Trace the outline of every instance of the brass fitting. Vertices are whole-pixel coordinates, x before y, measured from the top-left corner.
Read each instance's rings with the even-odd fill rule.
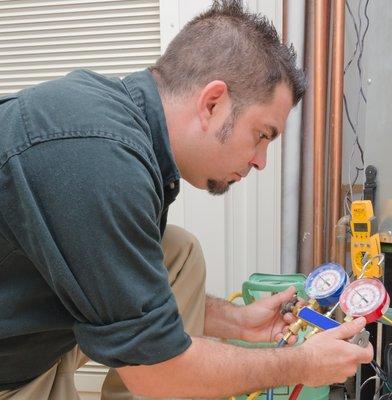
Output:
[[[306,333],[305,340],[307,340],[308,339],[317,333],[321,331],[320,330],[318,327],[316,327],[309,332],[308,333],[307,335]]]
[[[297,335],[299,331],[306,328],[307,324],[304,320],[300,319],[298,319],[298,320],[290,325],[288,331],[283,338],[286,342],[287,342],[289,338],[293,335]]]
[[[289,338],[293,335],[297,335],[300,330],[304,330],[308,326],[307,322],[301,319],[298,319],[298,320],[290,325],[288,331],[283,338],[286,342],[287,342]],[[320,311],[320,307],[316,300],[314,299],[310,299],[307,306],[308,307],[315,310],[316,311]],[[297,303],[292,309],[291,312],[295,315],[297,316],[300,310],[301,310],[303,306],[299,307]]]

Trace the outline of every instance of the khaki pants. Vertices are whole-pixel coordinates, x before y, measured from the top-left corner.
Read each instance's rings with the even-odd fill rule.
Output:
[[[172,225],[168,225],[162,240],[162,246],[164,254],[164,262],[169,272],[169,281],[177,302],[180,313],[183,319],[185,329],[190,335],[197,336],[203,335],[205,308],[205,265],[203,255],[199,243],[195,237],[183,229]],[[49,370],[21,388],[14,390],[0,391],[0,400],[79,400],[80,398],[75,388],[74,381],[74,374],[76,370],[87,362],[88,358],[80,350],[77,345],[74,349],[62,356],[60,360]],[[126,389],[115,369],[110,369],[103,384],[101,400],[126,400],[134,398],[130,392]]]

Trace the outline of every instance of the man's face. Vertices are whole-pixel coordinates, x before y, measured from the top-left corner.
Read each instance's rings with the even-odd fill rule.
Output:
[[[286,84],[281,83],[276,86],[273,100],[266,104],[255,104],[247,107],[238,117],[235,122],[230,114],[215,134],[214,143],[211,144],[202,161],[201,173],[205,182],[204,187],[212,194],[216,195],[225,193],[231,184],[239,181],[248,174],[252,167],[261,170],[265,168],[267,159],[267,149],[270,142],[283,132],[288,115],[292,107],[292,96],[291,91]],[[227,136],[226,140],[222,139]]]

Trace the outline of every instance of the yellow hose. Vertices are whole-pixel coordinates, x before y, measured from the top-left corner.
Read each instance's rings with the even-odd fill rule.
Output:
[[[231,293],[227,298],[227,301],[231,302],[237,298],[242,297],[242,292],[240,291],[239,291]]]
[[[247,398],[247,400],[256,400],[258,396],[263,392],[259,391],[256,391],[258,392],[254,392],[250,394]]]

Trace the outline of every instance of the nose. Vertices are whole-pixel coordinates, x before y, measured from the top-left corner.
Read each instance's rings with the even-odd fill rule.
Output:
[[[260,171],[264,169],[266,165],[267,161],[267,152],[268,144],[263,146],[260,146],[259,150],[258,148],[255,155],[251,161],[250,160],[250,165],[256,169]]]

